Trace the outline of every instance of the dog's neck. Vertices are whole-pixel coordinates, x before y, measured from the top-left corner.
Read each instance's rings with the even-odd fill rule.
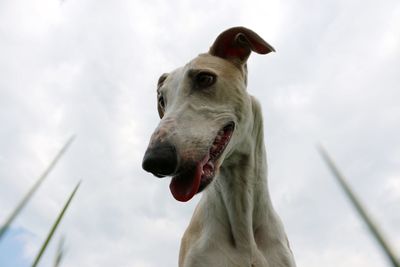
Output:
[[[241,142],[236,150],[226,158],[212,187],[206,192],[205,197],[201,200],[207,202],[207,209],[208,219],[214,220],[210,227],[214,227],[223,232],[219,234],[221,239],[227,236],[231,245],[241,251],[246,251],[251,259],[260,250],[264,257],[268,257],[266,250],[271,250],[271,244],[282,244],[287,247],[286,236],[284,232],[279,218],[276,214],[272,206],[267,185],[267,169],[265,148],[263,134],[263,126],[260,106],[255,99],[252,99],[252,111],[254,120],[251,133],[246,136]],[[207,201],[208,198],[213,198],[213,201]]]

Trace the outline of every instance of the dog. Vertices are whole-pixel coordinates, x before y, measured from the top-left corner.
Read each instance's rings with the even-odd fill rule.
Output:
[[[247,60],[251,52],[267,54],[276,50],[252,30],[242,27],[233,27],[221,33],[216,39],[207,53],[201,54],[182,67],[161,76],[158,81],[157,92],[157,108],[161,120],[151,137],[150,141],[142,162],[143,169],[158,177],[171,176],[170,191],[175,199],[182,202],[189,201],[196,193],[203,192],[190,223],[183,236],[179,256],[179,267],[294,267],[295,263],[282,222],[273,208],[267,185],[267,169],[261,108],[257,100],[247,92]]]

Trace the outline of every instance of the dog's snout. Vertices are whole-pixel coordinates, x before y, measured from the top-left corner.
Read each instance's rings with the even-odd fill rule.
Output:
[[[158,143],[153,145],[148,148],[144,156],[142,164],[142,168],[147,171],[158,177],[162,177],[166,176],[171,175],[175,172],[178,163],[176,150],[174,145],[168,142]]]

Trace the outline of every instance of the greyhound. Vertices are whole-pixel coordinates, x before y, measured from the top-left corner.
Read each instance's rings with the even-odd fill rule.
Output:
[[[217,38],[207,53],[201,54],[182,67],[161,76],[158,81],[157,96],[157,107],[161,121],[152,136],[142,162],[143,169],[158,177],[173,176],[169,187],[174,198],[179,201],[189,201],[196,193],[203,192],[190,223],[183,236],[179,256],[179,267],[295,267],[295,262],[281,221],[273,208],[267,186],[267,169],[261,108],[257,100],[246,91],[247,83],[247,69],[246,62],[251,52],[266,54],[276,50],[254,32],[244,27],[235,27],[222,32]]]

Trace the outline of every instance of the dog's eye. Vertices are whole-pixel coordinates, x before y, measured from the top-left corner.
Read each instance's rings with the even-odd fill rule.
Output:
[[[216,82],[216,75],[212,73],[206,72],[199,72],[195,77],[195,82],[198,87],[203,88],[208,87],[212,85]]]
[[[158,113],[160,118],[163,118],[165,109],[165,102],[164,97],[160,95],[159,97],[158,95],[158,103],[157,107]]]
[[[158,99],[159,106],[163,109],[165,108],[165,102],[163,97],[161,95]]]

